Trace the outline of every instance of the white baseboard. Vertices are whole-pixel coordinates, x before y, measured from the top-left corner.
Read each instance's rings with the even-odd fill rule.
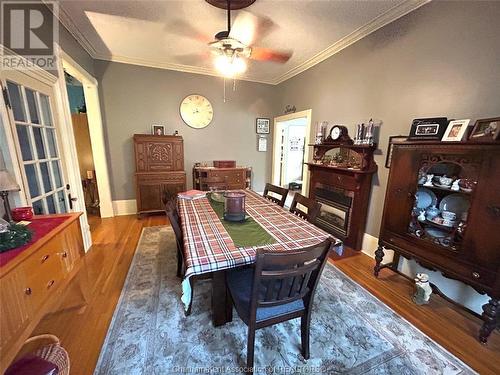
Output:
[[[136,214],[137,212],[137,204],[135,199],[130,199],[132,200],[115,200],[111,203],[113,203],[113,208],[115,216],[128,215]]]

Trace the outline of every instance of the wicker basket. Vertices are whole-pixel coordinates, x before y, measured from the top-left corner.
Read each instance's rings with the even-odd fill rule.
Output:
[[[70,362],[68,354],[64,348],[60,344],[59,338],[54,335],[48,334],[43,334],[41,335],[34,336],[26,340],[17,358],[23,355],[30,353],[56,365],[57,365],[59,371],[57,375],[69,375],[70,371]]]

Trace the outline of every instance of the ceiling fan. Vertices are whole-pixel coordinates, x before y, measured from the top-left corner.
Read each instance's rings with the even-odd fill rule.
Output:
[[[278,63],[286,63],[292,55],[292,51],[282,51],[271,49],[258,47],[254,45],[255,40],[268,33],[275,25],[269,18],[255,15],[246,11],[240,11],[232,24],[231,19],[231,10],[247,8],[257,0],[206,0],[206,2],[218,8],[227,10],[227,30],[221,31],[214,35],[215,40],[211,40],[196,31],[197,39],[207,42],[210,50],[213,56],[215,67],[223,76],[232,78],[239,74],[243,73],[247,67],[247,59],[259,61],[268,61]],[[190,33],[194,35],[195,30],[191,26],[189,29]]]

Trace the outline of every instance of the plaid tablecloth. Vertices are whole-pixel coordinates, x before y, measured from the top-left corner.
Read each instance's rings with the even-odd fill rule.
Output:
[[[179,213],[181,218],[184,241],[184,253],[186,265],[185,281],[192,276],[235,267],[242,265],[254,263],[255,259],[256,247],[237,248],[212,208],[207,198],[193,200],[179,199]],[[276,243],[261,247],[274,251],[296,250],[305,247],[317,244],[330,237],[335,241],[335,246],[341,246],[341,241],[335,238],[330,234],[291,213],[287,210],[265,199],[258,194],[250,190],[245,190],[246,198],[246,212],[276,239]]]

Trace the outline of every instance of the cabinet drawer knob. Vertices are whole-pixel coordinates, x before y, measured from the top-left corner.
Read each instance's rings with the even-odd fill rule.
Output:
[[[68,254],[67,255],[67,251],[63,251],[65,252],[59,253],[60,254],[62,258],[67,258]]]
[[[478,279],[482,276],[477,272],[472,272],[472,276],[476,279]]]
[[[27,295],[31,295],[32,293],[32,289],[29,287],[28,286],[25,290],[25,294]]]
[[[41,260],[42,264],[43,263],[48,260],[49,256],[50,255],[44,255]]]
[[[55,282],[55,280],[50,280],[47,284],[47,288],[49,288],[53,286]]]

